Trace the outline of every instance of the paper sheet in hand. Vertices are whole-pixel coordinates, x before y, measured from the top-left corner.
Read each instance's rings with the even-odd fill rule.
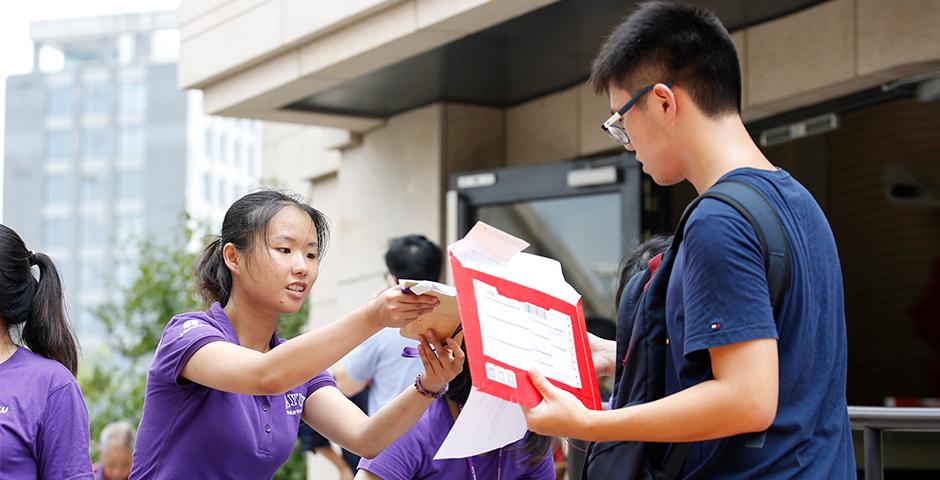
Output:
[[[523,438],[527,430],[525,419],[521,408],[518,404],[510,403],[472,388],[469,397],[454,425],[433,459],[464,458],[495,450]]]

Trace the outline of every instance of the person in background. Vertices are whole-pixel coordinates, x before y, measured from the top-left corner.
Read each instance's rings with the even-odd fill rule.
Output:
[[[62,283],[52,259],[45,254],[30,251],[16,232],[4,225],[0,225],[0,479],[59,479],[64,480],[91,479],[93,474],[89,450],[90,433],[87,408],[75,377],[78,367],[78,345],[64,310]],[[38,279],[32,267],[37,267]]]
[[[354,477],[353,470],[347,463],[343,457],[333,449],[331,442],[313,429],[308,425],[302,422],[299,429],[300,448],[301,452],[310,452],[321,455],[331,463],[336,469],[341,480],[353,480]]]
[[[333,371],[339,390],[351,397],[369,386],[368,414],[373,414],[413,383],[413,378],[421,369],[420,363],[402,356],[403,348],[414,345],[414,341],[403,337],[395,329],[384,329],[357,347],[336,366]],[[408,235],[391,240],[384,257],[388,272],[386,276],[387,287],[397,286],[399,279],[439,281],[442,265],[442,249],[422,235]]]
[[[127,480],[130,474],[135,440],[135,430],[128,422],[122,422],[109,423],[102,431],[100,435],[99,455],[100,463],[95,466],[95,480]]]
[[[371,337],[351,352],[332,369],[338,387],[348,398],[355,398],[367,392],[367,413],[371,415],[412,385],[413,379],[421,370],[420,362],[402,356],[403,348],[414,346],[414,341],[403,337],[395,329],[384,329]],[[385,276],[386,288],[398,285],[399,279],[439,281],[442,267],[442,257],[440,248],[424,236],[413,234],[392,239],[384,256],[387,272]],[[344,449],[342,454],[354,471],[360,459]]]
[[[356,480],[410,480],[414,479],[431,480],[549,480],[554,479],[556,474],[551,451],[553,442],[551,438],[528,432],[524,438],[497,450],[467,458],[434,460],[435,456],[467,401],[472,385],[469,367],[465,360],[464,368],[451,382],[444,397],[439,399],[432,404],[415,426],[373,459],[360,461]]]

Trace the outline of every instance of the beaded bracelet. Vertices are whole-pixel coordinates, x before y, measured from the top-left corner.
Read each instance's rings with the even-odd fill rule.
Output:
[[[421,380],[420,374],[416,377],[414,385],[417,392],[423,396],[430,399],[440,399],[447,393],[448,389],[447,383],[442,390],[438,392],[431,392],[425,389],[420,380]]]

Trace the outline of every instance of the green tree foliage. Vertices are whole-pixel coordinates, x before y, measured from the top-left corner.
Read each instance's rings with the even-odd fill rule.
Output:
[[[97,443],[101,430],[109,423],[123,420],[138,426],[141,417],[146,387],[147,371],[167,321],[177,314],[206,308],[194,293],[193,268],[197,253],[181,246],[167,246],[147,240],[138,240],[135,247],[140,253],[136,276],[131,284],[113,286],[120,292],[115,301],[99,307],[92,312],[104,325],[107,333],[104,347],[94,352],[86,352],[78,377],[88,408],[90,417],[93,458],[98,459]],[[306,303],[297,313],[280,317],[278,336],[287,339],[299,334],[306,323],[308,308]],[[306,478],[305,460],[295,443],[295,452],[274,478],[285,480],[301,480]],[[198,237],[192,228],[184,226],[177,238],[191,239]]]

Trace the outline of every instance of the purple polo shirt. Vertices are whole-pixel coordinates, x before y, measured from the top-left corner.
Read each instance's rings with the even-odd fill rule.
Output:
[[[220,305],[215,302],[207,312],[194,312],[177,315],[168,322],[152,362],[148,375],[146,396],[133,459],[132,479],[225,478],[271,478],[290,456],[296,440],[305,399],[321,387],[336,385],[327,371],[282,395],[254,396],[224,392],[189,382],[179,376],[182,369],[197,350],[210,342],[221,341],[239,344],[236,333]],[[283,341],[275,334],[270,341],[273,349]]]
[[[93,479],[89,452],[89,421],[85,402],[74,377],[63,365],[20,347],[12,356],[0,365],[0,480],[37,479]]]
[[[361,459],[359,469],[367,470],[385,480],[461,480],[472,480],[473,478],[467,459],[432,460],[455,422],[444,398],[434,401],[416,425],[378,455],[373,460]],[[477,480],[514,480],[523,479],[532,480],[555,479],[555,471],[551,454],[534,466],[527,466],[521,448],[524,439],[502,448],[502,455],[495,451],[472,457]]]

